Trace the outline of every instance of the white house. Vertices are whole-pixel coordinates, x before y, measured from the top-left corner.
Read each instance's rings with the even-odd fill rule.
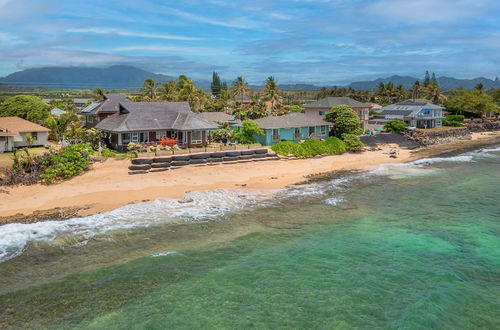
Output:
[[[32,146],[41,146],[46,145],[48,141],[49,129],[18,117],[0,117],[0,153],[11,151],[15,148],[17,148],[29,146],[28,137],[30,134],[34,139]]]

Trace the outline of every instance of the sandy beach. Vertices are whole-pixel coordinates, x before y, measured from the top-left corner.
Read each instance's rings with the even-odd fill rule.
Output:
[[[486,144],[500,137],[500,132],[489,132],[487,133],[474,133],[471,140],[450,144],[407,150],[394,145],[381,145],[379,150],[308,159],[278,160],[232,164],[222,164],[211,166],[189,166],[168,171],[141,175],[129,175],[127,168],[131,161],[109,159],[102,163],[94,163],[91,169],[82,175],[61,183],[48,186],[39,184],[31,186],[20,186],[0,189],[0,216],[4,217],[0,222],[12,221],[12,217],[20,217],[37,212],[57,208],[78,208],[77,215],[82,216],[109,211],[128,204],[163,198],[181,198],[189,191],[201,190],[250,188],[263,190],[283,188],[303,180],[308,175],[338,170],[361,170],[382,164],[407,162],[418,158],[427,157],[447,151]],[[398,158],[390,158],[387,152],[392,148],[399,148]]]

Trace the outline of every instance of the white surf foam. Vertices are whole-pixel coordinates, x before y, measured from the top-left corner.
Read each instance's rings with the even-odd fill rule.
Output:
[[[149,255],[152,257],[159,257],[173,255],[177,254],[182,255],[179,252],[175,251],[166,251],[162,252]]]
[[[269,195],[257,190],[233,190],[222,189],[211,191],[200,191],[188,193],[182,201],[174,199],[160,199],[150,202],[128,205],[106,213],[80,218],[76,218],[60,221],[46,221],[28,224],[14,223],[0,226],[0,263],[22,254],[28,243],[40,241],[50,242],[60,235],[69,235],[80,237],[81,241],[72,246],[84,245],[90,239],[96,235],[119,230],[141,227],[164,223],[184,222],[192,222],[219,217],[230,211],[260,205],[266,205]]]

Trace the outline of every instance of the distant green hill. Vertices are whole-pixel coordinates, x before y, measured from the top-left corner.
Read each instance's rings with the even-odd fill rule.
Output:
[[[0,78],[0,83],[4,83],[13,86],[37,86],[62,89],[67,88],[84,88],[93,89],[99,87],[110,89],[136,89],[141,87],[145,79],[152,78],[156,81],[161,82],[165,82],[176,79],[175,77],[159,74],[155,74],[135,67],[122,65],[117,65],[106,68],[76,67],[48,67],[28,69],[13,73],[3,78]]]

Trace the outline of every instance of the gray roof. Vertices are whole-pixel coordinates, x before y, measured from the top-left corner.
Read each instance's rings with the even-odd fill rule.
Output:
[[[105,113],[114,113],[119,111],[119,107],[120,103],[129,102],[132,101],[128,100],[126,95],[122,94],[104,94],[104,100],[92,103],[83,109],[78,113],[88,115],[95,115],[102,112]]]
[[[125,102],[120,105],[120,111],[104,119],[96,125],[96,128],[107,131],[119,132],[138,131],[161,130],[206,130],[219,128],[216,124],[191,111],[187,102],[167,102],[163,103],[149,102]]]
[[[306,115],[302,113],[291,113],[291,114],[280,116],[270,116],[254,120],[258,124],[260,128],[267,129],[290,128],[296,128],[303,127],[331,125],[331,123],[325,121],[322,116],[314,116]]]
[[[394,104],[389,105],[380,109],[380,114],[386,116],[412,117],[416,117],[418,113],[422,110],[442,110],[445,108],[431,103],[405,101]]]
[[[53,115],[57,116],[61,115],[65,113],[65,111],[64,111],[59,108],[56,107],[54,108],[50,111],[51,115]]]
[[[235,118],[233,115],[227,114],[223,112],[203,112],[199,115],[203,117],[203,118],[214,122],[229,123],[237,125],[241,125],[241,120]]]
[[[327,108],[329,109],[336,106],[341,105],[347,105],[352,108],[370,108],[370,105],[360,102],[348,97],[328,97],[309,103],[303,105],[304,108]]]

